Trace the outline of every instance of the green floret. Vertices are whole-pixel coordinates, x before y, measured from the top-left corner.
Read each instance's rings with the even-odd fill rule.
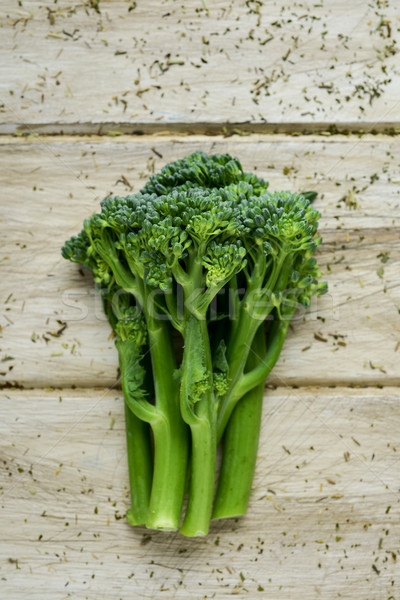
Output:
[[[97,253],[93,251],[91,241],[85,229],[83,229],[78,235],[73,237],[65,243],[62,249],[62,256],[66,259],[79,264],[82,264],[93,272],[95,282],[103,285],[110,286],[113,282],[113,274],[108,264]]]
[[[231,243],[219,243],[213,239],[208,246],[205,254],[201,260],[206,272],[206,283],[207,287],[219,286],[223,281],[223,284],[246,266],[246,251],[239,240]]]
[[[222,188],[230,184],[245,181],[252,185],[256,194],[266,190],[268,184],[253,174],[244,173],[241,165],[238,159],[232,157],[228,154],[218,154],[209,156],[203,152],[196,152],[189,156],[167,165],[157,174],[151,176],[149,181],[143,189],[144,192],[164,195],[170,191],[195,187],[206,188]]]
[[[167,165],[157,174],[153,175],[140,192],[123,197],[109,197],[102,201],[100,212],[85,220],[82,232],[67,241],[62,250],[63,257],[91,269],[102,295],[105,312],[115,333],[125,402],[131,506],[126,517],[131,524],[145,524],[150,528],[173,530],[179,529],[185,490],[188,486],[188,502],[180,532],[188,536],[205,535],[208,531],[213,508],[218,442],[225,436],[220,483],[214,505],[214,516],[219,518],[245,512],[255,463],[264,381],[279,356],[291,318],[299,305],[308,306],[313,296],[324,293],[326,288],[313,255],[321,241],[317,234],[319,214],[312,206],[313,193],[267,192],[268,183],[255,175],[244,171],[238,159],[226,154],[207,155],[201,151]],[[266,339],[264,325],[267,319],[273,319]]]

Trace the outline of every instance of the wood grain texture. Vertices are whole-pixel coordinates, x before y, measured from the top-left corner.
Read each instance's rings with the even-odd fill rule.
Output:
[[[0,185],[3,190],[1,236],[2,302],[0,372],[1,381],[26,386],[115,386],[117,382],[117,355],[91,276],[61,258],[60,247],[66,239],[80,230],[84,218],[98,209],[99,200],[108,193],[121,194],[140,189],[148,175],[166,162],[200,149],[210,152],[229,152],[240,157],[246,170],[255,170],[270,181],[271,188],[299,190],[315,189],[320,193],[315,205],[322,211],[321,228],[324,242],[319,251],[319,260],[329,287],[329,294],[317,300],[306,314],[298,313],[279,362],[271,375],[270,382],[276,385],[398,384],[400,380],[399,271],[400,246],[399,233],[400,214],[398,148],[397,138],[364,137],[356,141],[342,137],[311,137],[261,136],[213,138],[199,136],[187,139],[162,137],[120,138],[107,141],[95,138],[5,139],[0,145],[1,162]],[[323,337],[327,342],[315,338],[314,333]]]
[[[182,4],[172,0],[140,2],[118,1],[83,2],[76,0],[49,5],[37,0],[3,0],[0,24],[2,56],[0,71],[1,119],[0,133],[12,133],[17,130],[53,133],[94,133],[117,129],[127,132],[173,129],[188,132],[220,131],[225,123],[250,129],[261,126],[266,130],[286,130],[325,129],[329,123],[341,128],[383,129],[398,128],[400,83],[398,58],[399,12],[396,0],[371,1],[326,0],[320,3],[246,2],[190,0]]]
[[[400,390],[400,190],[399,138],[386,136],[331,136],[332,131],[400,132],[400,85],[398,57],[400,14],[396,0],[296,2],[197,0],[179,1],[66,0],[50,3],[33,0],[2,0],[0,11],[0,135],[0,251],[0,388],[0,498],[0,597],[15,600],[124,600],[152,598],[203,600],[232,598],[297,599],[399,600],[400,472],[399,468]],[[173,534],[130,528],[124,518],[129,497],[122,396],[118,388],[117,355],[90,275],[61,259],[60,248],[107,195],[138,191],[151,173],[167,162],[199,150],[236,154],[247,168],[270,180],[272,189],[317,190],[324,242],[317,255],[330,289],[305,315],[299,313],[269,383],[279,388],[266,390],[257,472],[247,517],[213,523],[208,538],[192,540]],[[295,132],[299,137],[267,134],[273,132]],[[43,388],[31,390],[5,389],[10,386]],[[337,385],[380,386],[359,389]],[[38,134],[70,134],[40,138]],[[298,135],[318,131],[324,136]],[[164,135],[127,136],[136,133]]]
[[[3,598],[29,597],[33,600],[158,598],[227,599],[234,595],[250,598],[344,598],[350,600],[397,597],[400,512],[398,491],[400,486],[398,433],[400,426],[398,389],[373,390],[279,388],[266,394],[256,475],[248,515],[243,519],[214,522],[209,536],[204,539],[186,539],[178,534],[159,533],[141,528],[133,529],[124,521],[128,491],[122,400],[120,394],[100,389],[58,392],[42,391],[3,393],[0,404],[0,448],[2,463],[0,477],[0,584]]]

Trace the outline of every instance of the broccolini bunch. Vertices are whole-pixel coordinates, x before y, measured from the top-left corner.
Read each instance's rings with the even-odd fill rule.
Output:
[[[138,194],[105,198],[100,212],[84,222],[83,230],[64,244],[63,257],[90,268],[103,296],[104,308],[115,334],[124,392],[131,504],[126,516],[130,524],[165,530],[178,530],[186,536],[207,535],[211,518],[238,516],[246,512],[255,466],[265,379],[277,360],[292,317],[299,303],[307,307],[312,296],[326,292],[313,254],[322,239],[317,234],[319,214],[310,204],[311,195],[267,191],[268,184],[253,174],[244,172],[239,161],[227,154],[209,156],[200,152],[167,165],[151,178]],[[216,454],[222,439],[222,463],[216,491]],[[189,497],[182,517],[185,493]]]

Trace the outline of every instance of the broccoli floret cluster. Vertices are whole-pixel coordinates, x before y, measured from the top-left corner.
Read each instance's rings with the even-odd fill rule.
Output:
[[[227,154],[210,156],[198,152],[167,165],[136,194],[106,198],[101,204],[101,211],[85,221],[81,233],[66,242],[62,251],[64,258],[88,267],[102,292],[105,310],[116,336],[126,408],[127,439],[132,505],[127,514],[129,522],[159,529],[179,529],[186,483],[189,474],[188,504],[180,531],[187,536],[207,534],[211,518],[242,514],[246,511],[255,460],[254,434],[250,443],[241,445],[237,440],[247,438],[241,428],[259,430],[260,413],[255,417],[254,405],[259,406],[266,377],[278,358],[290,321],[298,305],[309,306],[312,297],[324,293],[326,288],[313,255],[322,239],[317,235],[319,214],[311,204],[312,194],[268,191],[268,183],[253,174],[244,172],[239,160]],[[217,446],[224,436],[223,461],[218,490],[214,500]],[[251,455],[245,464],[242,459],[246,452]],[[242,413],[249,407],[245,420]]]

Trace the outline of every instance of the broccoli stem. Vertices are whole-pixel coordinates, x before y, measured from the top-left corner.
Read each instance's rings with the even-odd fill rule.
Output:
[[[154,442],[154,462],[153,481],[148,514],[145,525],[150,528],[166,530],[175,530],[179,528],[185,488],[188,453],[188,434],[187,427],[180,414],[179,405],[179,385],[174,376],[176,366],[170,333],[167,321],[156,321],[151,315],[147,314],[147,321],[155,394],[155,402],[158,418],[151,422]]]
[[[209,422],[205,421],[200,424],[191,428],[192,436],[192,455],[191,472],[188,503],[184,520],[180,532],[184,536],[191,537],[207,535],[209,530],[214,492],[216,463],[216,446],[215,425]]]
[[[187,454],[186,431],[182,437],[182,432],[164,417],[152,424],[154,440],[154,471],[149,510],[146,521],[147,528],[169,531],[178,530],[180,522],[185,488],[187,461]]]
[[[264,380],[246,394],[237,404],[231,416],[225,431],[223,441],[223,451],[221,468],[214,505],[212,518],[216,519],[240,516],[246,513],[250,495],[254,474],[258,448],[264,390]],[[264,323],[258,329],[253,341],[246,365],[247,369],[251,370],[258,365],[260,359],[266,352]]]
[[[149,425],[136,417],[125,402],[125,418],[127,450],[131,506],[128,510],[126,516],[129,523],[134,526],[139,525],[144,525],[146,521],[148,511],[150,496],[152,472],[151,448],[149,430]]]
[[[133,401],[130,390],[130,381],[132,365],[136,364],[138,352],[136,344],[128,341],[118,341],[116,345],[118,350],[121,373],[121,383],[125,400],[125,417],[127,452],[129,476],[131,505],[126,515],[128,522],[132,525],[145,525],[149,504],[153,466],[152,463],[149,425],[134,414],[129,407],[129,402]]]
[[[282,309],[284,319],[275,319],[268,334],[268,345],[266,350],[264,327],[262,324],[256,333],[246,365],[247,370],[242,379],[238,394],[244,394],[243,398],[236,404],[225,430],[223,444],[223,455],[218,487],[214,504],[213,519],[245,515],[246,513],[253,480],[257,454],[265,383],[266,378],[278,360],[295,308],[290,306]]]
[[[273,294],[284,289],[290,279],[293,259],[282,251],[282,255],[273,267],[263,294],[264,298],[254,294],[260,286],[260,282],[264,276],[262,264],[255,263],[254,275],[249,283],[247,291],[241,305],[238,319],[227,347],[227,358],[229,365],[229,374],[231,378],[229,389],[219,409],[218,420],[218,441],[220,440],[236,404],[241,397],[265,378],[269,371],[267,366],[261,365],[255,376],[250,374],[243,375],[246,362],[256,332],[260,325],[274,309]],[[283,323],[282,346],[296,303],[292,302],[288,304],[284,301],[281,309],[288,315],[283,320],[287,327]],[[280,349],[274,354],[274,348],[270,358],[274,365],[279,355]],[[243,385],[244,376],[246,385]]]
[[[192,315],[188,317],[185,329],[185,346],[182,364],[181,409],[183,417],[190,426],[192,443],[191,472],[188,503],[184,520],[180,532],[184,535],[190,537],[204,535],[208,533],[214,493],[216,462],[216,411],[215,400],[212,383],[212,369],[211,354],[206,320],[199,320]],[[196,384],[201,388],[197,389]]]
[[[246,310],[241,310],[241,312],[234,336],[228,340],[227,353],[227,359],[229,366],[230,386],[219,408],[217,426],[217,439],[219,443],[236,403],[240,398],[237,392],[237,388],[241,378],[247,361],[254,336],[261,323],[258,319],[254,319]]]
[[[238,394],[243,395],[248,393],[253,388],[264,381],[276,363],[280,355],[281,350],[283,346],[291,320],[293,314],[295,309],[293,307],[290,311],[286,311],[284,320],[278,319],[273,322],[268,339],[268,348],[264,356],[257,366],[253,369],[244,374],[238,386]]]

